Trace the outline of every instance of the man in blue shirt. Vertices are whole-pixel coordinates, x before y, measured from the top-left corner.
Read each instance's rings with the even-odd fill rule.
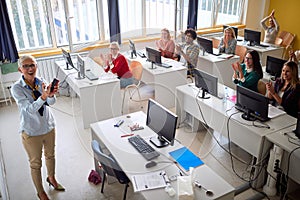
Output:
[[[34,57],[30,55],[24,55],[19,60],[19,65],[18,70],[22,73],[22,77],[12,86],[11,92],[18,106],[20,114],[20,127],[19,131],[22,136],[22,143],[29,157],[32,179],[37,191],[37,194],[40,199],[49,199],[43,188],[41,172],[42,162],[41,160],[43,148],[46,162],[48,176],[46,181],[57,190],[62,191],[66,190],[55,180],[55,121],[48,105],[53,105],[56,101],[55,93],[58,91],[58,83],[54,87],[52,92],[51,89],[51,84],[47,86],[44,80],[36,77],[37,67],[37,63]]]

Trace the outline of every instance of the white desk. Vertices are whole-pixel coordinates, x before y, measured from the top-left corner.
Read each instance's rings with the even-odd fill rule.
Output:
[[[233,70],[231,64],[239,61],[239,56],[236,55],[229,59],[224,58],[224,56],[228,56],[227,54],[218,56],[206,53],[203,55],[200,51],[197,64],[197,68],[215,76],[218,77],[218,82],[223,84],[233,89],[237,88],[236,87],[232,80]]]
[[[165,68],[154,65],[155,69],[151,69],[151,63],[146,61],[146,58],[142,58],[138,56],[135,58],[131,59],[129,54],[124,54],[130,63],[131,60],[136,60],[140,62],[143,66],[143,72],[141,80],[147,84],[153,85],[155,94],[155,100],[167,108],[171,108],[175,106],[174,100],[176,87],[187,83],[187,68],[181,63],[171,59],[167,59],[162,56],[162,62],[173,66],[169,68]]]
[[[65,61],[57,61],[56,65],[59,71],[58,78],[61,82],[66,78],[66,81],[69,85],[75,92],[80,98],[80,105],[82,114],[83,124],[84,128],[89,128],[90,124],[98,121],[121,115],[121,95],[119,79],[118,79],[112,74],[108,74],[104,72],[102,68],[91,59],[87,58],[85,61],[85,65],[86,69],[90,69],[94,74],[99,76],[99,80],[91,81],[86,78],[78,80],[77,77],[77,73],[75,69],[69,70],[65,70],[66,65]]]
[[[135,132],[134,133],[142,136],[147,142],[150,137],[155,136],[154,132],[146,126],[146,116],[142,111],[134,113],[130,113],[130,118],[123,116],[91,124],[92,138],[96,140],[105,147],[105,151],[110,151],[120,166],[130,179],[132,175],[140,174],[164,169],[168,176],[177,175],[179,171],[177,166],[173,163],[160,163],[156,166],[151,168],[145,168],[145,164],[147,162],[129,143],[126,137],[121,138],[121,135],[129,133],[129,129],[128,125],[132,125],[136,123],[145,127],[145,129]],[[195,199],[233,199],[234,193],[234,188],[207,166],[205,164],[195,169],[196,178],[202,185],[208,189],[213,190],[214,194],[213,198],[205,195],[205,191],[197,188],[194,189]],[[174,146],[170,146],[159,149],[153,146],[161,155],[154,159],[156,162],[165,161],[169,162],[171,158],[168,153],[183,146],[176,141]],[[178,199],[178,197],[169,197],[163,188],[161,189],[150,190],[141,192],[146,199]],[[120,118],[126,122],[119,128],[113,126]],[[171,183],[174,189],[177,191],[177,182],[175,181]]]
[[[261,61],[262,66],[265,66],[266,64],[267,56],[270,56],[278,58],[282,58],[284,50],[284,48],[280,46],[277,46],[272,44],[262,43],[263,44],[269,45],[269,47],[253,46],[248,46],[243,40],[242,42],[238,42],[237,45],[245,46],[247,49],[252,50],[256,50],[259,54]]]
[[[208,99],[201,99],[196,97],[198,90],[191,84],[176,87],[176,113],[178,116],[178,123],[183,122],[188,112],[188,114],[192,116],[192,125],[194,130],[197,126],[199,121],[204,122],[198,106],[196,102],[196,98],[204,117],[209,127],[222,134],[227,137],[227,121],[229,120],[229,116],[238,111],[234,108],[234,103],[228,100],[224,104],[223,100],[216,98],[212,96]],[[264,149],[264,140],[265,136],[272,133],[295,124],[296,123],[296,119],[286,114],[275,118],[265,123],[270,127],[270,129],[264,128],[259,128],[252,126],[252,122],[242,119],[240,112],[231,116],[229,123],[229,132],[231,141],[255,157],[260,161],[267,153],[267,149]],[[229,92],[229,96],[236,92],[228,88]],[[259,186],[261,186],[262,182],[258,182]],[[229,110],[227,114],[225,110]],[[256,173],[260,170],[256,170]]]
[[[300,144],[299,140],[295,140],[291,139],[289,139],[297,144],[290,143],[288,137],[288,136],[283,134],[287,133],[293,136],[294,136],[294,134],[289,132],[291,132],[296,129],[296,125],[292,126],[266,136],[267,140],[283,149],[284,151],[283,156],[281,160],[281,164],[280,168],[286,173],[287,171],[288,157],[289,153],[299,146]],[[289,173],[289,177],[295,181],[299,184],[300,184],[300,175],[299,171],[300,159],[300,149],[299,149],[294,152],[293,153],[290,160]]]

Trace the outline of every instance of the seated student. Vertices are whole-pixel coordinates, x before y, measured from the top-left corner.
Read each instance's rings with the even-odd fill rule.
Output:
[[[279,25],[276,20],[274,16],[275,10],[273,10],[270,15],[266,17],[260,22],[261,24],[261,25],[265,31],[264,40],[264,42],[274,44],[278,33],[279,31]],[[266,21],[269,20],[269,26],[266,25]]]
[[[282,107],[285,111],[288,114],[296,118],[297,118],[297,114],[300,110],[300,87],[298,73],[298,67],[296,63],[292,61],[287,61],[284,65],[282,69],[281,77],[276,80],[274,86],[273,86],[271,82],[267,83],[266,84],[266,85],[268,92],[267,94],[269,99],[276,100],[272,103],[276,106]]]
[[[243,64],[239,64],[239,62],[234,63],[233,62],[232,67],[234,71],[233,76],[233,82],[240,85],[252,90],[258,92],[257,86],[259,79],[263,78],[262,66],[261,65],[259,55],[257,51],[253,50],[249,51],[248,51],[246,55],[244,60],[245,60]]]
[[[108,72],[110,69],[112,73],[117,74],[117,75],[120,80],[120,87],[123,88],[134,83],[134,79],[129,67],[128,63],[126,59],[123,55],[119,53],[120,47],[119,49],[119,44],[116,42],[111,42],[109,48],[111,53],[105,56],[102,54],[100,54],[101,61],[102,59],[106,65],[106,67],[104,67],[105,72]]]
[[[224,36],[222,38],[218,47],[220,53],[233,54],[235,54],[236,45],[237,43],[235,33],[232,27],[227,27],[224,31]]]
[[[156,46],[162,54],[163,57],[169,58],[173,58],[174,56],[175,48],[175,44],[174,40],[171,39],[170,33],[168,29],[165,28],[161,30],[161,39],[157,41],[156,42]]]
[[[179,61],[185,63],[188,69],[187,74],[188,75],[193,75],[193,70],[197,65],[198,57],[200,49],[199,45],[193,41],[198,37],[194,29],[187,29],[185,32],[185,42],[182,44],[176,44],[175,50],[176,55],[178,55]]]
[[[300,58],[300,50],[295,51],[291,50],[290,52],[289,50],[289,61],[295,61],[293,62],[298,63]]]

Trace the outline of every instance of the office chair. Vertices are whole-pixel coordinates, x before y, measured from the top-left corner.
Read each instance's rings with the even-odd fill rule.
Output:
[[[142,109],[143,107],[141,103],[142,100],[141,97],[139,90],[139,88],[141,84],[141,80],[143,71],[143,67],[141,63],[137,61],[131,61],[129,66],[130,70],[134,77],[136,82],[133,84],[127,86],[124,90],[122,104],[122,108],[121,113],[123,114],[124,105],[126,93],[127,91],[129,94],[130,101],[131,100],[136,102],[140,102],[140,105]],[[138,94],[138,100],[134,100],[133,97],[133,96],[135,93],[136,91]]]
[[[244,57],[245,57],[247,52],[247,48],[243,46],[239,45],[236,45],[236,47],[235,54],[239,56],[240,58],[240,63],[243,63],[244,59]]]
[[[265,95],[266,93],[266,86],[264,82],[260,79],[257,84],[257,89],[260,94]]]
[[[215,38],[212,38],[213,45],[214,46],[212,47],[217,49],[220,43],[220,40]]]
[[[281,31],[278,37],[282,39],[281,47],[282,45],[285,49],[282,56],[283,59],[288,59],[289,57],[289,50],[292,49],[293,44],[295,36],[295,34],[293,34],[287,31]]]
[[[127,189],[129,186],[130,181],[129,179],[112,156],[107,156],[109,155],[104,154],[99,144],[96,140],[92,140],[91,144],[94,154],[94,156],[98,162],[100,162],[101,165],[103,169],[103,178],[102,182],[101,193],[103,193],[104,187],[104,183],[106,179],[106,175],[109,175],[115,177],[121,184],[125,184],[125,187],[123,196],[123,200],[126,200]]]

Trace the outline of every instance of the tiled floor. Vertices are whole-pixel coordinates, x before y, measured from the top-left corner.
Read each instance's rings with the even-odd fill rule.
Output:
[[[100,185],[95,186],[86,179],[93,168],[93,155],[90,146],[91,136],[90,129],[83,129],[78,98],[64,97],[58,97],[58,101],[53,107],[53,111],[57,124],[56,149],[56,172],[57,180],[65,186],[66,192],[59,192],[55,191],[44,182],[44,187],[50,198],[59,200],[106,199],[121,199],[123,191],[123,186],[117,183],[106,185],[104,194],[100,194]],[[15,102],[12,106],[8,106],[1,104],[0,111],[0,132],[1,146],[3,157],[4,169],[3,173],[6,179],[8,190],[9,199],[13,200],[17,200],[21,199],[25,200],[38,199],[30,176],[30,172],[26,154],[21,143],[20,136],[18,133],[19,122],[18,111]],[[212,138],[210,134],[205,129],[198,132],[192,132],[188,126],[184,125],[177,130],[176,137],[183,144],[188,147],[206,163],[210,167],[235,188],[245,183],[233,173],[230,157]],[[249,170],[246,165],[241,164],[240,162],[234,161],[234,168],[237,173],[245,178],[249,175]],[[251,156],[232,143],[232,152],[237,155],[246,162],[250,162]],[[134,193],[131,186],[129,187],[127,199],[144,199],[139,193]],[[249,190],[235,197],[235,199],[245,199],[255,194],[256,192]],[[130,106],[124,109],[128,111],[137,111],[141,108],[138,103],[130,103]],[[228,142],[226,138],[212,132],[225,148]],[[152,95],[147,88],[142,96]],[[46,170],[43,165],[43,177],[46,178]],[[147,102],[143,102],[143,110],[145,111]],[[1,188],[3,188],[2,178],[0,183],[2,183]]]

